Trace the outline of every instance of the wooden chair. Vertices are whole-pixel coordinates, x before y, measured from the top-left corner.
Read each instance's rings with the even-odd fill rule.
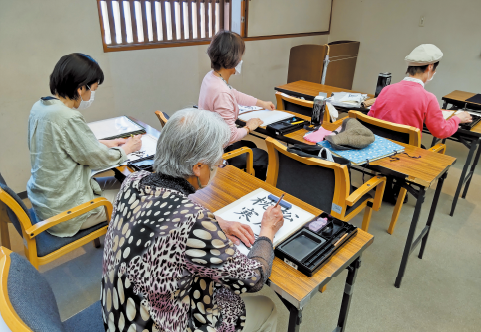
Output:
[[[24,332],[41,331],[89,331],[96,332],[105,331],[102,316],[102,307],[99,301],[62,323],[54,294],[48,282],[26,259],[1,246],[0,248],[0,331]]]
[[[391,140],[406,144],[412,145],[417,147],[421,147],[421,134],[418,128],[400,124],[396,124],[391,122],[378,119],[367,115],[357,111],[349,111],[349,118],[355,118],[377,135]],[[391,222],[388,229],[388,233],[392,234],[398,219],[407,191],[405,188],[401,188],[400,190],[392,216]],[[444,154],[446,150],[446,144],[438,144],[427,150],[439,153]]]
[[[285,110],[297,113],[311,117],[312,113],[313,105],[313,101],[304,100],[299,98],[293,97],[281,92],[276,92],[277,110]],[[331,120],[328,107],[326,107],[324,112],[323,121],[329,123],[331,122]]]
[[[89,242],[94,241],[95,247],[100,247],[99,237],[106,234],[113,208],[111,202],[103,197],[97,198],[43,221],[38,220],[33,209],[28,210],[23,202],[13,190],[9,188],[0,173],[0,217],[1,221],[5,226],[8,220],[12,223],[22,238],[23,238],[24,250],[26,257],[35,268],[48,263],[84,245]],[[105,208],[107,220],[90,228],[80,231],[72,237],[57,237],[50,234],[46,230],[65,221],[69,220],[101,206]]]
[[[287,147],[272,138],[267,138],[266,142],[269,155],[269,164],[266,182],[322,210],[343,221],[348,221],[365,208],[362,224],[362,230],[368,231],[372,210],[378,211],[381,205],[386,179],[385,177],[375,176],[355,190],[351,185],[348,166],[315,158],[305,158],[286,151]],[[375,189],[374,198],[368,193]]]
[[[249,174],[255,176],[255,171],[253,167],[253,152],[250,148],[244,147],[225,153],[222,158],[226,160],[236,157],[243,154],[247,154],[246,163],[246,167],[245,171]],[[169,118],[169,116],[164,112],[159,111],[155,111],[155,113],[159,120],[162,126],[163,128],[167,122]]]
[[[164,112],[157,110],[155,113],[161,124],[163,129],[169,118],[168,114]]]

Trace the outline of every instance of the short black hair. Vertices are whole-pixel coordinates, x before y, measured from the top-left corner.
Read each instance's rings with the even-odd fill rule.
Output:
[[[68,98],[72,100],[77,100],[79,96],[77,90],[77,89],[87,85],[90,86],[95,83],[101,84],[104,80],[104,75],[99,65],[91,56],[79,53],[75,53],[62,56],[55,66],[54,70],[50,76],[50,90],[53,95],[57,95],[63,98]]]
[[[409,66],[407,69],[406,74],[412,75],[413,76],[419,73],[420,74],[425,72],[429,65],[426,65],[422,66]],[[433,71],[436,71],[437,66],[439,65],[439,61],[434,63],[433,64]]]
[[[237,66],[241,60],[241,58],[245,51],[245,45],[244,41],[240,35],[234,32],[225,30],[220,30],[213,38],[208,48],[207,53],[211,60],[211,68],[217,71],[222,68],[231,69]]]

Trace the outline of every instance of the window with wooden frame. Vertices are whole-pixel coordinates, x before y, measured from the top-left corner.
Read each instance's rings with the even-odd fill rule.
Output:
[[[208,44],[213,35],[221,29],[231,29],[232,24],[231,15],[232,8],[230,0],[97,0],[103,40],[104,51],[107,52],[138,49]]]
[[[237,32],[246,40],[281,38],[325,34],[329,33],[332,0],[175,0],[97,0],[104,52],[126,51],[130,50],[208,44],[215,33],[222,29]],[[273,11],[278,15],[272,16]],[[268,12],[267,16],[261,13]],[[249,36],[247,34],[249,24]]]

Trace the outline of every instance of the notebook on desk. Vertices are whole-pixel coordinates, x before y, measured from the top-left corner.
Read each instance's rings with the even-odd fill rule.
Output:
[[[336,156],[344,158],[348,160],[354,165],[361,165],[390,156],[397,153],[403,152],[405,148],[402,146],[380,136],[375,135],[375,141],[365,148],[363,149],[339,150],[333,149],[331,145],[328,141],[322,141],[317,144],[322,146],[330,150]]]
[[[109,140],[118,138],[125,137],[132,135],[144,134],[146,132],[144,127],[143,127],[126,116],[122,116],[88,123],[88,125],[98,140]]]

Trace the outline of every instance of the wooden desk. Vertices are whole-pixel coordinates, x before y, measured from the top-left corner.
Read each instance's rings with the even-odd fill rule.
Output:
[[[303,98],[307,100],[313,101],[315,97],[319,95],[319,92],[325,92],[329,98],[333,92],[340,92],[363,93],[362,92],[335,87],[301,80],[299,81],[293,82],[275,87],[276,91],[282,92],[294,97]],[[339,106],[336,106],[336,109],[341,112],[347,112],[352,109],[367,113],[370,109],[362,108],[347,108]],[[371,99],[375,96],[371,94],[367,94]]]
[[[289,331],[298,331],[303,309],[311,298],[315,294],[334,277],[338,276],[345,268],[349,269],[346,281],[346,290],[343,296],[337,330],[343,332],[347,318],[353,285],[360,265],[360,257],[362,253],[373,241],[372,235],[358,229],[358,233],[332,257],[330,261],[312,277],[308,277],[286,264],[282,260],[275,258],[268,284],[279,296],[290,311]],[[197,192],[191,196],[193,200],[214,212],[258,188],[262,188],[276,195],[282,195],[282,191],[232,166],[228,166],[219,170],[209,186]],[[319,215],[322,211],[286,193],[286,199],[290,202],[315,215]]]
[[[461,107],[464,108],[466,104],[467,108],[469,108],[477,110],[481,110],[481,104],[471,102],[467,102],[466,100],[476,95],[478,93],[473,93],[457,90],[456,90],[442,97],[442,99],[444,102],[443,109],[447,109],[448,104],[451,104],[457,107]]]
[[[461,198],[465,198],[467,194],[471,181],[473,175],[480,158],[481,152],[481,122],[469,130],[458,128],[457,132],[447,139],[458,142],[464,145],[469,151],[454,195],[450,213],[450,216],[453,216],[461,191],[464,188]],[[449,104],[459,108],[467,106],[468,108],[476,110],[481,110],[481,104],[466,102],[466,100],[477,94],[456,90],[442,98],[444,102],[443,109],[448,109]],[[441,140],[433,136],[432,145],[433,146]],[[424,127],[423,132],[430,133],[428,129]],[[442,144],[445,143],[446,139],[442,139]]]
[[[481,122],[470,130],[459,128],[457,132],[448,139],[461,143],[467,147],[469,151],[465,164],[461,173],[451,207],[450,216],[453,216],[461,191],[464,188],[461,198],[465,198],[469,189],[470,184],[481,155]],[[321,92],[325,92],[329,95],[333,92],[347,91],[348,92],[357,92],[305,81],[298,81],[287,84],[281,85],[275,88],[278,91],[300,97],[311,97],[310,101]],[[467,104],[469,108],[481,110],[481,104],[465,102],[476,94],[457,90],[441,98],[444,100],[443,109],[447,109],[448,103],[458,107],[463,107]],[[292,144],[296,144],[295,140],[301,140],[306,131],[299,131],[286,135],[284,141]],[[433,136],[432,146],[436,145],[440,140]],[[348,111],[348,109],[339,108],[340,111]],[[422,131],[431,134],[426,128]],[[445,143],[446,139],[443,139],[441,143]],[[305,141],[306,144],[314,144]],[[278,137],[274,138],[283,140]]]
[[[275,87],[275,90],[296,96],[302,96],[307,99],[306,96],[312,97],[311,101],[315,97],[319,95],[319,92],[326,92],[329,98],[333,92],[341,92],[364,93],[359,91],[349,90],[345,89],[316,83],[305,81],[300,80],[300,81],[293,82]],[[368,94],[369,97],[373,98],[375,95]]]
[[[413,159],[404,154],[396,155],[401,160],[393,161],[389,158],[384,158],[373,162],[365,167],[380,173],[384,175],[388,175],[396,178],[398,183],[405,188],[416,198],[416,205],[397,277],[394,285],[399,288],[403,279],[409,256],[420,243],[421,245],[419,256],[420,260],[423,255],[441,191],[449,167],[455,163],[456,159],[447,155],[443,155],[405,144],[399,143],[405,147],[405,152],[412,156],[422,156],[418,159]],[[425,198],[426,188],[430,187],[437,179],[438,181],[429,216],[426,225],[419,236],[415,239],[414,237],[422,205]],[[277,135],[273,136],[262,128],[258,128],[257,131],[285,142],[289,144],[314,144],[304,140],[303,137],[307,131],[303,129],[297,131],[286,135]],[[339,124],[327,123],[322,126],[331,131],[337,128]],[[307,117],[291,112],[294,115],[303,118]]]

